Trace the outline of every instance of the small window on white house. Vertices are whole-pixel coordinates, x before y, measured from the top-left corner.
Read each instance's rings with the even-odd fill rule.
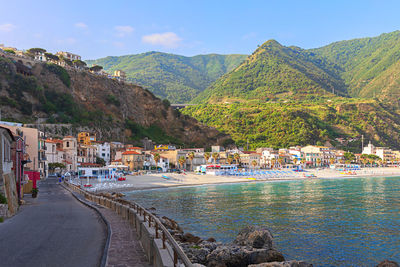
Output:
[[[5,139],[4,142],[4,160],[2,161],[7,162],[11,161],[11,156],[10,145]]]

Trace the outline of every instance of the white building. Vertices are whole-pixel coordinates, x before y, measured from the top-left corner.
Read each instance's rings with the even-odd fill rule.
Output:
[[[81,56],[68,52],[60,51],[55,54],[58,56],[63,56],[63,57],[68,59],[72,61],[77,60],[81,60]]]
[[[101,158],[105,161],[107,165],[109,165],[111,160],[111,146],[109,142],[105,142],[103,143],[99,143],[95,144],[97,148],[97,156]]]

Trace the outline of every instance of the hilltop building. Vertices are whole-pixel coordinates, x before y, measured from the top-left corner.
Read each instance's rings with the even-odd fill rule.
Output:
[[[61,56],[72,61],[77,60],[81,60],[81,56],[68,52],[60,51],[56,53],[57,56]]]
[[[122,82],[125,82],[126,80],[126,73],[124,71],[120,70],[115,70],[114,73],[113,77]]]
[[[92,145],[93,142],[96,142],[96,135],[88,132],[81,132],[79,133],[78,134],[78,143],[86,145]]]

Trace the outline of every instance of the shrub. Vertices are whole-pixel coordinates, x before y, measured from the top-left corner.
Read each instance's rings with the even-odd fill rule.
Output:
[[[0,204],[7,204],[7,200],[5,196],[1,193],[0,194]]]
[[[71,83],[70,77],[67,71],[62,67],[58,65],[52,63],[48,63],[47,65],[46,63],[47,70],[57,75],[62,82],[68,87],[70,87]]]

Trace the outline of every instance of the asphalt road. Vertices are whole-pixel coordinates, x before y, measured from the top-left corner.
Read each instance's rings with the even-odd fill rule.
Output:
[[[39,193],[37,198],[33,199],[29,196],[24,196],[27,204],[23,206],[17,215],[0,224],[0,266],[4,267],[29,266],[75,266],[99,266],[106,238],[106,227],[97,214],[91,209],[78,202],[71,194],[60,186],[56,177],[50,177],[39,184]]]

